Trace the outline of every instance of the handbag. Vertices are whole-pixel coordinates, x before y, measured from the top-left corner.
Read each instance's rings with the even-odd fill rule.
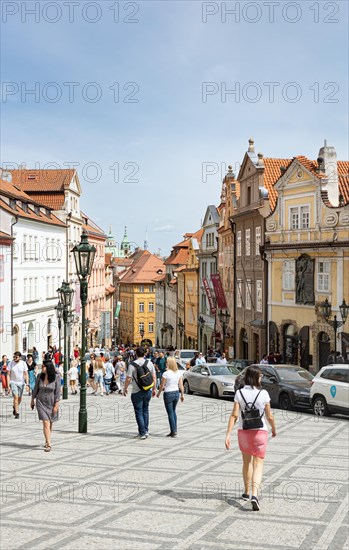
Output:
[[[245,410],[241,410],[242,421],[244,430],[258,429],[263,427],[263,423],[262,419],[264,412],[261,415],[259,410],[255,406],[256,401],[261,391],[258,392],[252,404],[247,402],[240,388],[240,393],[246,406]]]

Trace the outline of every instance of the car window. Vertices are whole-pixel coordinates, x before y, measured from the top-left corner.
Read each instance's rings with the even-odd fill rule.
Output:
[[[275,370],[278,374],[281,380],[288,381],[302,381],[307,380],[309,381],[313,379],[313,375],[304,369],[295,367],[296,368],[291,368],[275,367]]]
[[[327,369],[327,379],[340,382],[344,382],[349,383],[349,370],[345,369],[337,368],[333,368],[335,369]]]
[[[211,370],[212,375],[216,376],[217,375],[230,375],[234,374],[232,372],[227,366],[223,365],[216,365],[218,366],[214,366],[210,367],[210,372]]]
[[[263,374],[263,378],[268,380],[272,377],[277,378],[275,373],[270,369],[263,369],[265,368],[261,369]]]
[[[191,368],[190,371],[196,373],[200,373],[201,371],[201,366],[195,366]]]
[[[236,375],[240,375],[241,371],[237,368],[236,369],[236,365],[232,364],[227,364],[229,365],[226,365],[232,374]]]
[[[181,352],[181,354],[180,355],[182,359],[184,359],[193,358],[195,354],[196,353],[191,351],[187,351],[185,352]]]

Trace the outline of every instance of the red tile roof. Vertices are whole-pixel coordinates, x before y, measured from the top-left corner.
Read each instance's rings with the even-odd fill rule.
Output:
[[[172,252],[170,256],[164,261],[165,265],[179,265],[183,264],[187,262],[189,257],[189,253],[188,248],[180,248],[180,249],[176,251],[176,249]]]
[[[264,174],[264,186],[268,192],[268,197],[271,209],[273,210],[276,204],[277,194],[276,190],[274,188],[275,184],[282,175],[280,170],[281,166],[288,167],[292,161],[292,159],[268,158],[263,158],[264,166],[265,167]]]
[[[63,191],[68,187],[75,173],[75,169],[54,169],[42,170],[25,169],[21,170],[11,170],[12,178],[12,182],[24,191],[36,192]]]
[[[154,279],[157,275],[157,271],[161,268],[165,272],[165,267],[162,260],[160,258],[146,250],[141,250],[134,254],[138,257],[127,270],[127,272],[121,281],[121,284],[130,284],[134,283],[149,284],[153,283]]]
[[[34,193],[30,195],[32,200],[34,200],[42,205],[50,208],[54,210],[63,210],[65,199],[64,193],[51,192],[53,193]]]
[[[12,208],[2,199],[0,199],[0,207],[12,214],[16,216],[42,222],[65,227],[65,224],[60,220],[53,214],[51,212],[50,216],[41,212],[41,211],[37,214],[34,210],[28,207],[28,212],[24,211],[21,207],[16,204],[16,208]]]

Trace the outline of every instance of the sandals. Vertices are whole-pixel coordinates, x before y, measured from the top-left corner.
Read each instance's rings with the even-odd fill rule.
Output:
[[[46,444],[45,443],[44,451],[46,452],[50,452],[51,450],[51,446],[50,446]]]

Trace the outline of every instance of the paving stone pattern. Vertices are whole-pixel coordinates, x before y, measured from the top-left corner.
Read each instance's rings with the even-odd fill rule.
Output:
[[[179,436],[175,439],[165,437],[169,430],[163,399],[152,399],[150,415],[150,437],[145,441],[135,440],[136,424],[130,399],[118,396],[88,396],[89,434],[77,434],[79,396],[71,396],[61,404],[61,418],[54,428],[51,453],[44,453],[41,423],[29,407],[29,396],[24,398],[20,420],[13,419],[10,398],[1,399],[1,550],[42,550],[96,548],[100,549],[167,550],[294,549],[339,550],[348,548],[348,421],[344,418],[319,419],[308,413],[275,411],[278,437],[270,440],[267,453],[260,512],[252,512],[250,503],[242,501],[241,461],[234,430],[231,451],[224,450],[225,431],[232,405],[230,401],[213,400],[195,395],[187,396],[184,403],[178,405]]]

